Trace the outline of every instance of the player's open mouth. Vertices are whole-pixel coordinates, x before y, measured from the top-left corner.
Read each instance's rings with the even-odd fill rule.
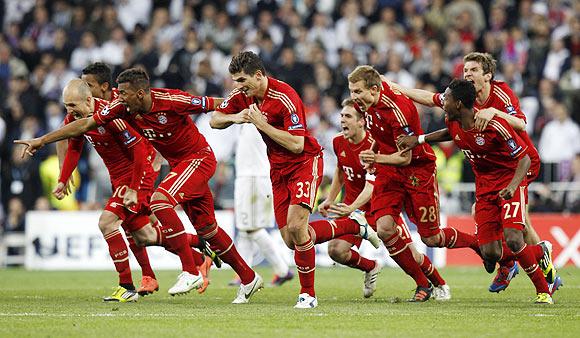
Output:
[[[342,126],[342,130],[345,132],[349,130],[350,129],[346,126]]]

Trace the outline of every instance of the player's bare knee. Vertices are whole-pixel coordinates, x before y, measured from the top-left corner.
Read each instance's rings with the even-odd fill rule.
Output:
[[[385,240],[391,237],[398,232],[394,223],[392,224],[385,223],[383,224],[377,224],[377,233],[379,237],[381,240]]]
[[[440,247],[441,243],[439,234],[436,235],[428,237],[421,237],[422,242],[429,247]]]
[[[106,211],[101,214],[99,218],[98,225],[100,230],[103,235],[113,232],[114,230],[118,229],[117,223],[118,217],[112,213],[107,211]]]
[[[493,262],[498,262],[501,257],[501,252],[500,248],[493,245],[485,245],[480,247],[480,250],[482,255],[485,260]]]
[[[157,236],[151,236],[151,234],[147,232],[146,228],[142,228],[137,231],[132,232],[131,234],[136,245],[141,247],[154,244],[156,237]]]
[[[525,243],[523,238],[523,234],[522,231],[516,229],[510,228],[505,228],[504,231],[504,235],[506,242],[507,246],[514,252],[517,252],[521,250]]]

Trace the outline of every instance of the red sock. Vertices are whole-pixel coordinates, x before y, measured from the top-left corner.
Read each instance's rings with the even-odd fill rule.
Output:
[[[423,261],[420,266],[421,269],[426,276],[429,280],[434,286],[438,286],[445,285],[446,283],[442,277],[440,275],[438,271],[433,265],[428,256],[424,255],[423,256]]]
[[[200,243],[199,241],[199,237],[197,235],[193,234],[187,233],[187,237],[189,245],[189,246],[194,247],[198,247]]]
[[[131,234],[126,232],[126,237],[128,241],[130,250],[131,250],[142,269],[142,276],[148,276],[156,280],[155,274],[151,267],[149,259],[148,254],[145,247],[141,247],[137,246]]]
[[[350,258],[346,263],[347,266],[361,270],[365,272],[370,272],[375,266],[376,262],[372,260],[370,260],[362,256],[356,251],[352,249],[350,249],[350,254],[351,254]]]
[[[520,264],[528,275],[535,287],[537,293],[549,293],[548,285],[534,255],[533,249],[528,246],[525,244],[518,252],[514,253],[516,256]]]
[[[198,234],[204,238],[210,245],[210,248],[217,253],[220,258],[225,262],[230,265],[240,278],[242,284],[249,284],[255,279],[255,273],[247,264],[240,255],[234,245],[232,240],[228,234],[215,223],[211,228],[202,233],[198,230]]]
[[[161,228],[164,238],[169,246],[180,258],[182,265],[182,270],[190,273],[196,275],[199,273],[195,263],[193,255],[182,223],[172,205],[166,201],[158,201],[152,201],[151,209],[155,215],[163,225]]]
[[[165,237],[162,229],[159,222],[155,222],[152,226],[156,232],[157,236],[156,242],[160,246],[164,247],[168,251],[179,256],[176,250],[174,250],[169,246]],[[195,265],[200,266],[204,261],[203,255],[195,249],[191,248],[192,253]],[[186,233],[190,245],[193,241],[197,241],[199,244],[199,239],[197,235]]]
[[[468,247],[479,253],[479,249],[478,244],[476,237],[470,234],[459,231],[453,227],[441,228],[441,240],[440,247],[455,248],[463,248]]]
[[[504,238],[503,240],[502,238],[502,256],[501,256],[499,261],[498,262],[501,267],[505,267],[509,269],[511,269],[515,263],[516,257],[511,250],[507,245]]]
[[[108,245],[110,257],[112,258],[115,268],[119,275],[119,284],[130,286],[134,289],[130,267],[129,262],[128,249],[124,240],[121,233],[117,229],[112,232],[108,234],[104,235],[104,237]]]
[[[430,283],[418,264],[414,259],[413,255],[407,244],[403,241],[397,232],[388,239],[383,241],[392,258],[407,274],[413,278],[418,286],[425,287],[429,287]]]
[[[528,245],[532,251],[533,254],[537,262],[541,260],[544,254],[543,250],[541,246],[537,244],[533,245]]]
[[[306,242],[295,246],[294,259],[299,274],[299,278],[301,286],[300,294],[306,293],[315,298],[314,280],[315,278],[315,251],[314,244],[311,238]]]
[[[360,230],[360,225],[356,222],[348,218],[342,218],[335,220],[320,220],[309,223],[309,229],[311,232],[311,236],[315,244],[323,243],[346,234],[354,234],[358,235]]]

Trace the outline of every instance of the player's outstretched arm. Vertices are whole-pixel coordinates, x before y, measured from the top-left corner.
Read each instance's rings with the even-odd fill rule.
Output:
[[[492,107],[490,107],[478,111],[475,117],[475,126],[479,131],[483,131],[487,127],[488,123],[492,120],[495,115],[505,120],[517,131],[522,131],[526,129],[526,122],[522,119],[512,115],[510,115],[502,111]]]
[[[329,209],[336,199],[342,189],[344,183],[344,179],[338,166],[335,170],[334,174],[329,190],[327,198],[319,205],[318,209],[322,216],[327,217]]]
[[[26,146],[22,152],[21,157],[24,157],[26,153],[32,156],[41,148],[45,145],[61,140],[81,135],[89,130],[96,129],[98,125],[92,117],[89,117],[77,120],[70,123],[61,128],[37,138],[28,140],[15,140],[14,143],[18,144],[22,144]]]
[[[437,104],[433,100],[433,96],[435,93],[428,91],[420,89],[416,89],[408,88],[402,86],[389,80],[385,77],[381,75],[381,80],[387,82],[394,91],[398,91],[410,98],[412,100],[423,105],[431,107],[435,106]]]
[[[402,149],[400,153],[405,153],[417,146],[426,142],[435,143],[439,142],[443,142],[452,140],[451,136],[447,128],[444,128],[425,135],[413,136],[405,136],[401,135],[397,140],[397,145],[399,149]]]
[[[250,123],[247,116],[248,114],[248,109],[245,109],[240,112],[236,114],[226,114],[221,112],[215,111],[212,114],[210,121],[210,127],[214,129],[224,129],[234,124]]]
[[[404,153],[400,151],[390,154],[383,154],[375,153],[372,149],[362,151],[359,155],[360,160],[364,163],[370,166],[376,163],[380,164],[384,164],[396,166],[404,166],[408,165],[411,161],[411,153]]]
[[[363,189],[354,201],[349,205],[342,203],[338,203],[331,206],[329,211],[334,214],[335,214],[337,218],[347,216],[367,203],[371,198],[374,186],[371,182],[366,181]]]
[[[508,200],[512,198],[517,188],[523,179],[526,178],[531,162],[530,156],[526,154],[525,156],[520,159],[514,175],[511,181],[506,188],[502,189],[499,193],[499,195],[503,200]]]

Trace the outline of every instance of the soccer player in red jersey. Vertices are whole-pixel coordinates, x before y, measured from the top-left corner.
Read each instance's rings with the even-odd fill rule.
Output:
[[[218,254],[220,258],[231,266],[241,278],[242,283],[233,304],[247,303],[252,295],[263,286],[263,280],[243,260],[238,253],[231,239],[216,223],[213,205],[213,199],[208,183],[215,170],[216,162],[213,152],[189,116],[192,113],[204,113],[215,109],[215,105],[220,103],[221,99],[193,96],[180,90],[157,88],[150,88],[148,75],[142,69],[132,68],[124,71],[117,77],[119,98],[103,109],[90,117],[77,120],[58,130],[36,139],[16,142],[27,145],[24,151],[32,155],[45,144],[61,139],[73,137],[103,125],[117,118],[123,118],[146,138],[169,162],[171,170],[151,197],[151,210],[163,225],[162,230],[169,246],[181,259],[183,271],[179,276],[176,283],[169,291],[170,295],[182,294],[202,286],[203,279],[196,266],[184,227],[174,209],[177,204],[181,204],[198,234],[210,244],[210,248]]]
[[[357,108],[365,112],[368,128],[376,143],[378,152],[371,149],[360,152],[361,160],[369,165],[375,165],[377,178],[373,192],[372,207],[376,220],[379,236],[383,241],[392,257],[404,271],[414,279],[417,285],[413,300],[422,302],[428,300],[432,292],[431,284],[421,270],[407,245],[397,232],[395,220],[404,208],[412,222],[416,224],[422,240],[427,246],[434,247],[460,248],[469,247],[475,251],[479,250],[474,236],[451,227],[441,228],[439,222],[439,205],[436,175],[435,155],[429,145],[424,145],[402,156],[396,144],[396,139],[402,135],[422,134],[418,112],[410,99],[390,87],[387,82],[382,82],[380,75],[372,66],[364,65],[356,68],[348,77],[351,98],[356,102]]]
[[[313,222],[328,222],[339,228],[355,222],[349,215],[358,210],[363,211],[368,222],[371,226],[375,224],[370,202],[373,190],[375,175],[369,172],[361,162],[359,156],[360,152],[372,148],[373,139],[365,129],[365,119],[363,114],[356,110],[352,99],[347,99],[342,102],[341,121],[342,132],[333,139],[333,149],[337,159],[337,165],[328,196],[319,206],[320,213],[324,216],[334,218],[334,220],[322,220]],[[373,261],[361,256],[358,252],[352,249],[353,246],[360,247],[362,237],[354,235],[345,235],[331,240],[328,245],[329,256],[336,262],[361,270],[365,272],[363,294],[365,298],[371,297],[376,289],[376,280],[381,267],[377,261]],[[451,296],[449,287],[440,275],[427,256],[420,253],[414,248],[409,230],[402,217],[398,217],[395,221],[400,236],[409,246],[416,262],[420,265],[423,272],[435,287],[433,291],[433,297],[437,300],[449,300]],[[339,194],[344,186],[344,196],[341,203],[334,202]]]
[[[119,286],[111,296],[104,298],[105,301],[116,301],[120,302],[135,301],[138,294],[145,295],[157,291],[159,286],[151,269],[144,246],[160,245],[171,251],[167,246],[167,241],[161,237],[158,223],[151,226],[149,219],[149,200],[157,174],[151,165],[156,153],[151,145],[121,119],[116,119],[94,130],[88,131],[83,135],[94,147],[103,160],[109,172],[114,193],[108,202],[99,219],[99,227],[109,247],[109,251],[120,279]],[[85,118],[105,108],[109,102],[91,96],[91,91],[84,81],[75,79],[69,82],[63,91],[63,101],[68,114],[65,120],[65,126],[76,119]],[[66,183],[77,164],[83,147],[83,138],[72,138],[68,145],[58,184],[53,193],[58,200],[68,194]],[[130,246],[143,270],[142,286],[136,291],[133,285],[129,263],[127,246],[119,230],[119,219],[128,236]],[[207,258],[205,262],[200,254],[192,250],[196,257],[196,263],[206,270],[211,263],[211,259]],[[196,235],[187,234],[191,246],[195,246],[199,242]],[[206,278],[203,291],[208,286]],[[136,191],[140,192],[135,202]]]
[[[399,146],[409,149],[427,142],[437,142],[453,140],[471,162],[476,179],[475,221],[477,226],[477,236],[481,252],[485,260],[495,262],[508,259],[517,260],[531,279],[536,289],[536,303],[553,304],[549,283],[553,283],[556,275],[547,245],[524,243],[523,230],[525,226],[525,206],[527,202],[527,191],[528,181],[526,177],[531,164],[527,144],[504,119],[494,117],[486,126],[484,130],[477,129],[475,125],[475,113],[476,87],[468,80],[454,80],[443,94],[437,94],[432,97],[433,103],[443,108],[447,113],[446,123],[447,128],[424,135],[403,137],[398,141]],[[501,243],[504,236],[506,241]]]
[[[540,166],[539,154],[525,129],[526,125],[526,116],[522,111],[517,97],[505,82],[494,80],[496,62],[490,54],[486,53],[473,52],[464,56],[464,65],[463,74],[465,79],[473,83],[476,89],[477,97],[474,106],[477,110],[476,119],[476,129],[483,130],[495,115],[507,121],[524,141],[528,147],[528,154],[531,160],[531,165],[527,174],[528,184],[536,179],[539,174]],[[504,290],[508,287],[511,280],[518,272],[518,267],[513,260],[509,262],[500,262],[497,274],[489,288],[489,292],[499,292]],[[393,84],[396,88],[416,102],[429,106],[434,106],[432,98],[434,93],[406,88]],[[526,226],[524,230],[524,238],[527,244],[539,244],[540,239],[531,223],[527,204],[526,206]],[[493,272],[495,266],[487,267]],[[555,282],[561,283],[561,279]],[[550,243],[543,243],[544,246]]]
[[[101,62],[97,62],[86,66],[82,71],[81,79],[85,81],[89,88],[93,97],[110,101],[118,96],[116,90],[111,88],[111,70],[107,64]],[[145,248],[136,244],[129,230],[125,229],[125,235],[129,242],[129,246],[141,268],[142,272],[142,282],[137,292],[143,295],[152,293],[158,290],[158,283],[154,273],[150,265],[148,254]],[[69,179],[59,183],[53,192],[56,198],[62,198],[70,192],[69,184],[75,184],[72,180],[72,175],[67,175]],[[67,140],[56,141],[56,149],[60,167],[62,171],[69,144]],[[75,156],[79,153],[82,148],[82,138],[78,138],[74,148]],[[75,113],[71,111],[66,117],[65,120],[61,126],[74,120]],[[107,228],[100,228],[105,230],[102,235],[108,235],[109,231],[108,223],[100,223]],[[75,169],[78,158],[68,163]],[[77,118],[82,118],[85,112],[76,112]],[[156,176],[158,170],[148,173]],[[107,135],[115,135],[108,132]],[[106,149],[106,146],[100,149]],[[116,159],[113,155],[111,158]]]
[[[273,189],[275,218],[284,241],[289,248],[295,250],[295,261],[299,274],[301,289],[295,308],[313,308],[318,305],[314,287],[315,259],[314,244],[323,242],[347,233],[357,234],[361,233],[378,247],[378,237],[365,221],[363,225],[338,230],[325,224],[320,227],[312,227],[309,232],[308,218],[314,204],[316,195],[322,176],[322,149],[314,137],[308,133],[306,124],[303,104],[296,91],[287,84],[266,75],[262,60],[252,52],[245,51],[234,56],[228,68],[236,87],[214,113],[210,125],[214,128],[221,129],[226,128],[235,123],[253,123],[259,131],[267,146],[268,157],[271,165],[270,175]]]

